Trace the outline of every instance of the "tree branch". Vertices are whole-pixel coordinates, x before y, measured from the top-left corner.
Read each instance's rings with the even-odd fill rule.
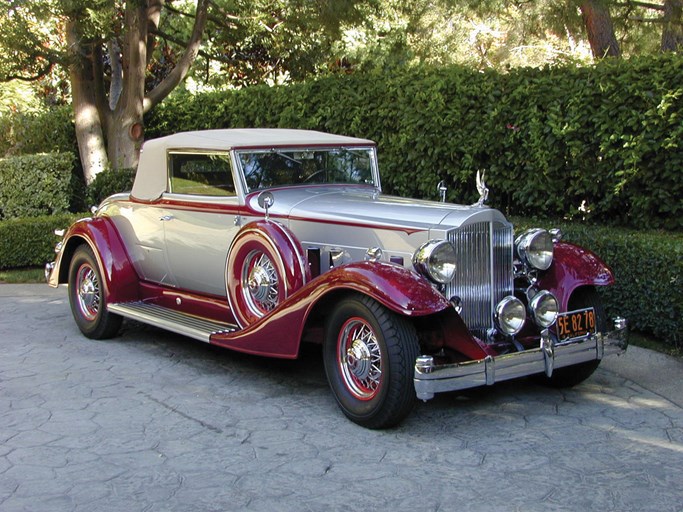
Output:
[[[188,43],[187,41],[184,41],[172,35],[158,29],[154,30],[154,34],[160,38],[166,41],[173,43],[182,47],[187,47]],[[212,54],[200,49],[197,54],[207,59],[228,64],[234,64],[234,59],[227,58],[220,55]]]
[[[186,76],[199,51],[203,34],[207,19],[208,4],[210,0],[199,0],[197,6],[194,25],[190,39],[184,53],[172,71],[153,89],[148,94],[144,99],[143,108],[144,112],[148,112],[152,108],[163,100]]]
[[[0,81],[4,82],[8,81],[15,80],[30,82],[38,80],[44,77],[50,73],[54,65],[53,63],[47,62],[44,67],[39,70],[36,74],[32,76],[28,76],[16,74],[9,74],[1,77]]]
[[[663,5],[656,4],[634,0],[627,0],[624,2],[619,2],[615,3],[616,6],[621,7],[641,7],[647,9],[662,11],[665,9]]]

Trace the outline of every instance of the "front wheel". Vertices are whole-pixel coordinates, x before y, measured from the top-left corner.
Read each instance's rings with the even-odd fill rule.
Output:
[[[323,354],[326,375],[334,396],[345,415],[354,422],[364,427],[377,429],[395,426],[410,413],[416,401],[413,379],[415,361],[419,354],[419,347],[414,327],[408,320],[390,311],[369,297],[354,294],[337,304],[326,324]]]
[[[102,278],[97,261],[92,250],[85,244],[77,248],[71,261],[69,272],[68,293],[71,310],[76,323],[81,331],[86,337],[94,339],[103,339],[110,338],[116,335],[121,325],[122,319],[119,315],[113,314],[107,310],[105,292]]]

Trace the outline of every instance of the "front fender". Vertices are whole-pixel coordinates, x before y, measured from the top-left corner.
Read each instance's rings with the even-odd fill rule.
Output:
[[[354,262],[335,268],[313,279],[289,297],[277,308],[254,323],[239,331],[213,334],[210,341],[217,345],[245,352],[276,357],[295,358],[298,353],[304,328],[309,316],[315,307],[336,292],[353,291],[366,294],[396,313],[412,317],[420,317],[444,311],[450,307],[450,303],[424,279],[402,267],[386,263],[370,262]]]
[[[323,274],[311,282],[324,289],[324,293],[342,288],[366,294],[396,313],[408,316],[424,316],[442,311],[450,307],[448,300],[428,283],[426,279],[403,267],[387,263],[365,261],[346,264]]]
[[[562,311],[566,311],[569,298],[572,292],[580,286],[606,286],[614,283],[613,271],[594,253],[587,249],[565,242],[560,242],[555,245],[553,263],[549,270],[545,272],[539,280],[539,286],[554,293],[560,304]]]
[[[77,247],[83,243],[87,243],[93,251],[98,263],[103,278],[107,302],[121,302],[138,300],[139,296],[138,285],[139,280],[113,221],[107,217],[84,218],[71,225],[64,237],[62,248],[57,258],[49,284],[53,286],[68,282],[68,275],[71,258]]]

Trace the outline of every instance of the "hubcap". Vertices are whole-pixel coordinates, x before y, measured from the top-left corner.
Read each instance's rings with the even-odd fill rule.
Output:
[[[86,319],[91,321],[96,318],[100,308],[101,299],[99,281],[96,273],[93,268],[88,265],[82,265],[78,271],[76,283],[77,299],[79,308],[82,314]]]
[[[248,306],[251,311],[261,317],[276,307],[279,300],[279,281],[277,271],[274,265],[270,259],[265,253],[254,251],[246,258],[244,266],[242,279],[244,286],[244,295]]]
[[[347,321],[342,328],[338,342],[338,355],[342,376],[346,386],[356,398],[363,400],[370,400],[378,393],[381,381],[382,370],[381,365],[381,350],[373,330],[365,321],[359,318],[355,318]]]

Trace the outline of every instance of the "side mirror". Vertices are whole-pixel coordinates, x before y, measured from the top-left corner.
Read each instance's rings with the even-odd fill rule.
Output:
[[[272,193],[268,191],[264,191],[258,195],[257,200],[259,206],[265,210],[265,217],[268,221],[269,213],[269,209],[273,206],[274,202],[274,197]]]

